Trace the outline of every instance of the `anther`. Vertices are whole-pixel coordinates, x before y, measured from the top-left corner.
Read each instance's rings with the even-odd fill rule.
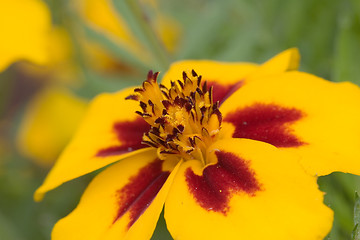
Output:
[[[184,70],[182,74],[183,75],[183,79],[184,81],[188,78],[186,72]]]
[[[199,76],[197,82],[197,86],[200,86],[202,80],[202,76]]]
[[[180,132],[183,132],[184,130],[184,126],[182,125],[178,125],[177,128]]]
[[[135,87],[134,92],[142,92],[145,91],[141,88],[136,88]]]
[[[139,100],[139,96],[135,95],[130,95],[126,97],[125,100],[134,100],[138,101]]]
[[[166,109],[170,109],[168,108],[172,105],[170,101],[166,100],[163,100],[162,103]]]
[[[178,83],[183,90],[184,88],[184,83],[183,85],[182,81],[178,80]]]
[[[202,90],[205,94],[207,91],[207,82],[206,80],[203,84],[202,89]]]
[[[201,95],[203,95],[203,93],[200,88],[197,88],[196,91]]]
[[[147,104],[141,101],[140,102],[140,106],[144,112],[146,112]]]
[[[196,72],[195,72],[193,68],[192,70],[191,73],[192,71],[192,76],[195,77],[197,77],[198,76]]]

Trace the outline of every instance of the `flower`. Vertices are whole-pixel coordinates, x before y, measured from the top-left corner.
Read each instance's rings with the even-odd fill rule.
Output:
[[[17,136],[17,144],[21,152],[26,156],[32,159],[41,166],[48,167],[52,165],[62,150],[66,145],[75,131],[81,119],[85,113],[87,103],[85,100],[74,95],[71,92],[64,88],[51,86],[41,90],[30,100],[24,115],[21,121]],[[69,117],[63,118],[65,112]]]
[[[323,204],[323,193],[319,191],[316,182],[316,175],[324,175],[336,171],[350,172],[359,175],[360,131],[359,88],[351,83],[332,83],[309,74],[297,71],[299,56],[297,49],[288,49],[262,65],[246,63],[225,63],[209,61],[185,61],[174,63],[164,77],[161,85],[156,84],[157,74],[150,73],[141,87],[110,94],[102,94],[93,101],[81,126],[72,141],[65,150],[43,184],[35,193],[35,199],[40,201],[46,192],[70,180],[108,165],[113,164],[95,177],[86,190],[79,204],[75,210],[56,224],[52,233],[52,239],[149,239],[154,231],[157,220],[163,208],[168,229],[174,239],[323,239],[331,228],[333,216],[331,210]]]
[[[0,40],[0,52],[2,53],[0,59],[0,73],[7,69],[10,65],[21,60],[21,64],[17,64],[16,70],[28,76],[34,77],[42,81],[45,79],[49,82],[59,82],[74,86],[79,85],[79,79],[72,77],[75,75],[76,69],[73,59],[73,53],[72,44],[68,35],[64,28],[59,25],[53,25],[50,10],[44,2],[40,0],[22,0],[18,1],[7,1],[3,3],[0,12],[0,22],[3,23],[0,28],[0,33],[2,37]]]
[[[0,50],[1,54],[0,63],[0,72],[7,68],[12,62],[19,60],[29,60],[38,64],[45,64],[49,61],[47,53],[48,35],[51,29],[51,18],[50,13],[45,4],[39,0],[22,0],[18,1],[4,1],[0,10],[0,20],[1,24],[0,31],[2,37],[1,40]]]

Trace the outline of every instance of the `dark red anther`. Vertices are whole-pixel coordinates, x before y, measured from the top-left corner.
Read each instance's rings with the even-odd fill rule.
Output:
[[[166,109],[170,109],[168,108],[172,105],[170,101],[166,100],[163,100],[162,103]]]
[[[192,69],[191,73],[192,71],[192,75],[193,77],[197,77],[198,76],[194,69]]]
[[[202,89],[202,90],[205,94],[207,91],[207,82],[206,80],[203,84]]]
[[[146,112],[147,104],[141,101],[140,102],[140,106],[144,112]]]
[[[184,126],[182,125],[178,125],[177,128],[180,132],[183,132],[184,130]]]
[[[202,76],[199,76],[197,81],[197,85],[199,88],[202,80]]]
[[[188,78],[186,72],[184,70],[182,74],[183,78],[184,81]]]
[[[135,95],[130,95],[126,97],[125,100],[134,100],[138,101],[139,100],[139,96]]]
[[[184,89],[184,85],[182,81],[178,80],[178,83],[182,89]]]

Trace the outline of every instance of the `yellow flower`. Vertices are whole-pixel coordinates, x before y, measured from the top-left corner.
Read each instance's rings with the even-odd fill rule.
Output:
[[[0,72],[7,68],[12,62],[19,60],[27,60],[41,65],[46,64],[49,60],[47,51],[48,35],[51,29],[51,19],[49,11],[44,3],[39,0],[19,0],[17,1],[2,1],[0,12],[0,31],[1,39],[0,50],[1,54],[0,59]]]
[[[72,45],[69,37],[64,29],[59,26],[52,25],[50,11],[45,3],[40,0],[21,0],[17,1],[3,1],[0,11],[0,32],[1,36],[0,43],[0,73],[13,63],[19,61],[27,61],[32,64],[22,62],[19,68],[27,74],[34,76],[40,79],[63,82],[63,83],[75,85],[79,83],[79,80],[74,80],[75,65],[72,59]]]
[[[17,140],[18,145],[21,152],[32,159],[37,163],[43,166],[48,167],[52,165],[62,150],[66,145],[75,131],[86,110],[86,101],[75,96],[65,89],[58,87],[47,87],[41,91],[30,101],[20,125]]]
[[[67,181],[111,164],[91,182],[76,209],[56,224],[52,234],[52,239],[149,239],[154,231],[157,220],[163,208],[168,229],[174,239],[323,239],[332,227],[333,212],[323,204],[323,193],[318,190],[315,175],[325,175],[337,170],[359,174],[360,140],[360,89],[351,83],[332,83],[309,74],[297,71],[299,56],[296,49],[290,49],[261,65],[246,63],[225,63],[209,61],[184,61],[173,64],[164,77],[161,86],[156,83],[157,74],[150,73],[141,87],[112,94],[102,94],[93,101],[79,130],[63,153],[43,184],[35,193],[35,200],[41,200],[45,193]]]
[[[47,61],[45,65],[37,65],[37,62],[29,60],[31,61],[30,63],[26,62],[22,62],[16,66],[18,66],[17,70],[21,71],[25,74],[37,79],[37,81],[42,81],[47,84],[51,84],[55,82],[59,83],[63,85],[78,87],[82,82],[80,78],[76,77],[78,67],[73,58],[73,48],[72,43],[68,34],[64,28],[59,26],[54,25],[47,35],[47,40],[45,46],[47,57]]]

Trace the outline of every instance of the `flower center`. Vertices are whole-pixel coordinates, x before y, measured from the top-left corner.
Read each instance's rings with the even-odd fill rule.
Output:
[[[183,72],[182,80],[172,81],[169,89],[162,84],[158,85],[157,80],[158,72],[154,73],[150,71],[146,81],[144,81],[141,88],[136,88],[133,94],[125,98],[139,101],[142,111],[136,111],[145,121],[151,125],[151,130],[143,135],[142,143],[154,147],[158,149],[158,155],[160,159],[165,159],[168,154],[177,155],[185,160],[192,159],[199,159],[206,165],[206,155],[207,147],[216,140],[221,127],[222,116],[218,108],[219,102],[213,103],[212,92],[212,86],[208,90],[206,80],[203,84],[200,75],[199,77],[194,70],[188,74]]]

